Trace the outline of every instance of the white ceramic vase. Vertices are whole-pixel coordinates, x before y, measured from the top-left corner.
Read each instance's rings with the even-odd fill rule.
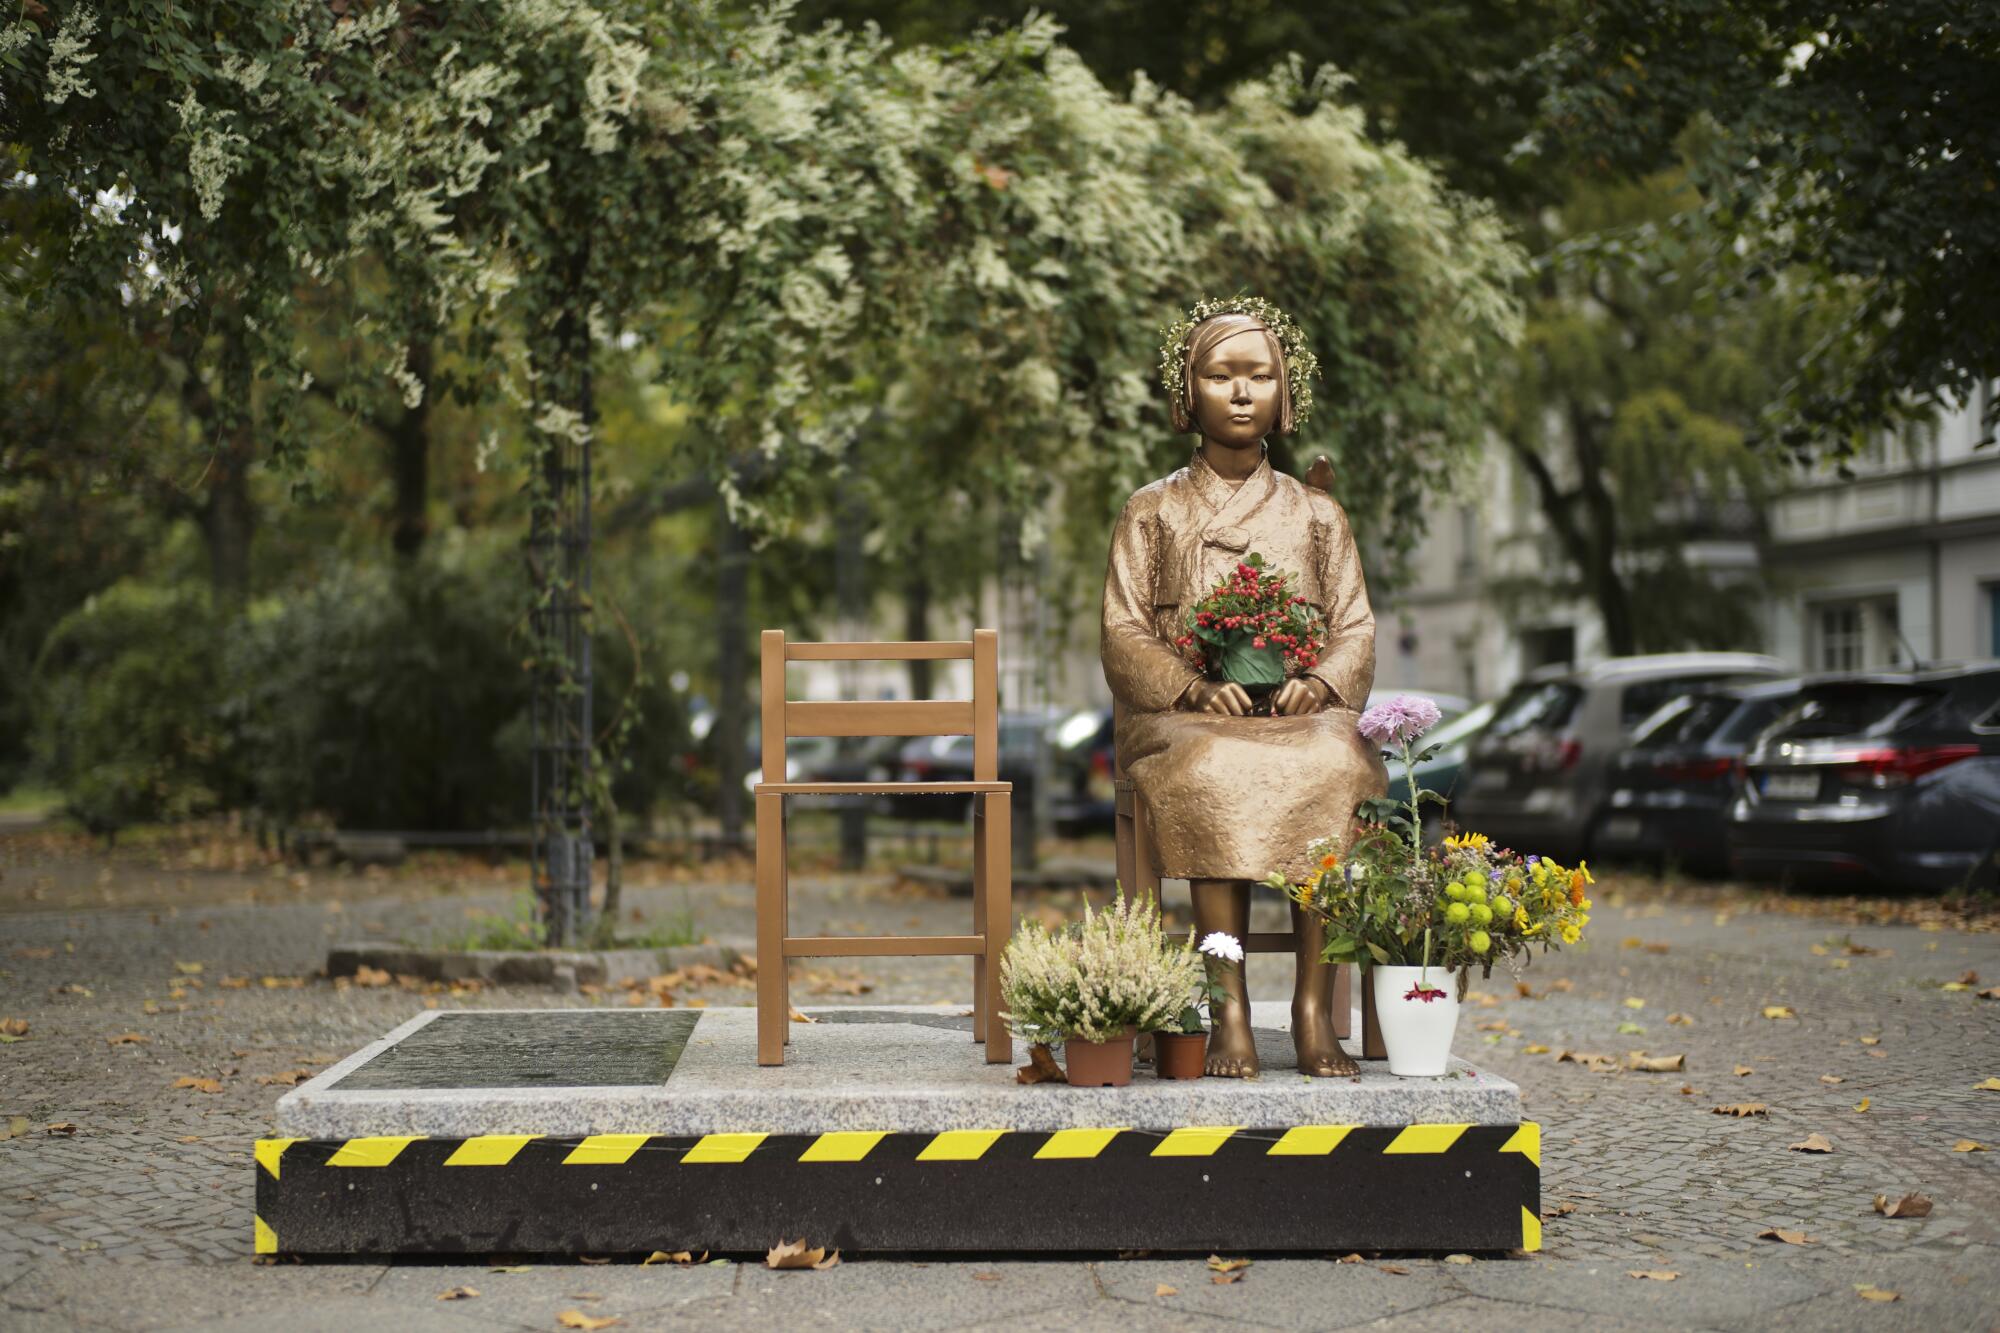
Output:
[[[1459,1007],[1457,976],[1439,967],[1377,966],[1369,969],[1377,1017],[1392,1074],[1404,1077],[1438,1077],[1446,1073]],[[1428,999],[1410,998],[1422,978],[1427,989],[1444,993]]]

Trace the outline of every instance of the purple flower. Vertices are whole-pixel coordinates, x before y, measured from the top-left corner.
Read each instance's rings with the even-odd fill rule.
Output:
[[[1359,720],[1358,729],[1361,735],[1379,745],[1407,746],[1440,720],[1441,712],[1432,700],[1418,695],[1398,694],[1366,711]]]

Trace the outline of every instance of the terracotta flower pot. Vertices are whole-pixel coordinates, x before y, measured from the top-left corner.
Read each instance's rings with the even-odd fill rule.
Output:
[[[1207,1033],[1154,1032],[1153,1036],[1157,1076],[1162,1079],[1196,1079],[1204,1077]]]
[[[1073,1086],[1125,1086],[1130,1084],[1133,1068],[1134,1034],[1129,1033],[1103,1042],[1090,1042],[1077,1038],[1069,1038],[1064,1045],[1066,1072],[1069,1084]]]

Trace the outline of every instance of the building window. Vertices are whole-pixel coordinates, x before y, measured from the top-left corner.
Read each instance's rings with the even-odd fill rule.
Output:
[[[1810,657],[1814,669],[1824,671],[1852,671],[1898,664],[1905,658],[1898,630],[1897,602],[1893,596],[1820,602],[1813,605],[1810,614],[1812,637]]]

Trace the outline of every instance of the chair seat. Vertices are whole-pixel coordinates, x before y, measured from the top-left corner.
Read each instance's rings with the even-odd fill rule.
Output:
[[[754,794],[791,795],[832,795],[878,793],[897,794],[988,794],[1011,793],[1013,784],[1005,781],[980,781],[908,782],[884,780],[869,782],[762,782],[755,784]]]

